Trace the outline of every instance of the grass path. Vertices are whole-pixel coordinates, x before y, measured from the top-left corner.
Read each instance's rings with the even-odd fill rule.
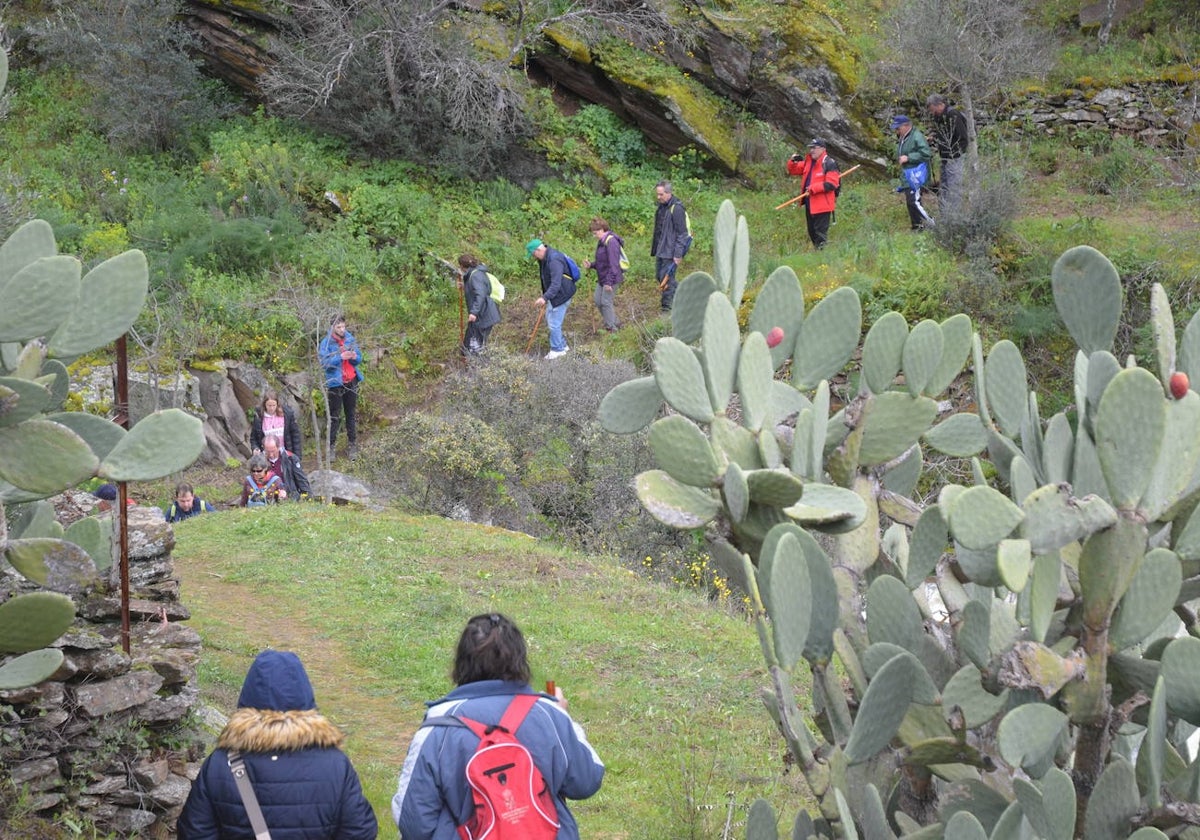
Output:
[[[535,684],[555,678],[607,766],[605,785],[598,796],[572,806],[587,837],[614,840],[720,837],[731,800],[737,822],[760,795],[789,817],[806,797],[793,776],[781,777],[783,747],[757,697],[766,679],[753,627],[743,619],[690,594],[653,585],[609,561],[575,555],[511,532],[443,520],[338,508],[286,505],[266,510],[236,510],[190,520],[178,526],[175,559],[184,601],[205,644],[200,683],[206,701],[227,713],[233,708],[247,666],[257,652],[269,646],[296,650],[309,670],[321,710],[349,733],[347,747],[380,820],[382,837],[395,837],[388,808],[399,768],[426,701],[448,691],[451,649],[467,617],[498,609],[515,617],[529,640]]]

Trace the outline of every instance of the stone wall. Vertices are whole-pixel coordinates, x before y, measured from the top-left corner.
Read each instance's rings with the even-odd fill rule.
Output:
[[[118,836],[172,837],[174,824],[205,751],[192,734],[200,711],[196,675],[201,646],[198,634],[182,623],[190,614],[181,601],[170,553],[174,545],[173,530],[156,507],[129,508],[131,620],[131,656],[122,651],[120,635],[120,589],[116,569],[91,590],[75,598],[78,614],[74,627],[54,644],[64,650],[64,665],[52,679],[34,687],[0,693],[0,774],[27,791],[20,807],[48,817],[63,809],[79,814]],[[63,523],[90,513],[95,500],[88,494],[71,491],[54,501]],[[10,570],[0,572],[0,602],[35,587]]]
[[[1197,126],[1200,121],[1200,107],[1197,102],[1200,91],[1200,81],[1179,84],[1161,83],[1133,85],[1095,90],[1072,89],[1058,93],[1030,93],[995,110],[995,120],[1006,122],[1023,132],[1034,132],[1052,135],[1060,132],[1088,128],[1131,136],[1148,145],[1181,148],[1200,145]]]

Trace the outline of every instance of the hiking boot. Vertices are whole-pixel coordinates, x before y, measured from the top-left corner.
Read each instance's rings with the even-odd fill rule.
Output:
[[[358,456],[358,449],[356,443],[350,443],[348,449],[348,457],[351,462],[356,461]]]

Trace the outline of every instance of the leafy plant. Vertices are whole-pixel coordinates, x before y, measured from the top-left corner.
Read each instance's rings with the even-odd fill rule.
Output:
[[[598,416],[609,431],[628,434],[649,426],[649,445],[660,468],[636,476],[639,500],[657,520],[679,529],[707,528],[712,556],[750,596],[771,681],[762,698],[819,805],[817,814],[799,813],[792,836],[897,838],[1151,838],[1192,831],[1200,766],[1184,743],[1200,720],[1194,676],[1200,651],[1191,602],[1200,559],[1193,533],[1200,529],[1200,396],[1188,389],[1188,375],[1200,375],[1200,317],[1178,337],[1165,290],[1151,287],[1152,371],[1111,355],[1123,307],[1120,277],[1105,256],[1085,245],[1069,249],[1053,266],[1052,287],[1059,314],[1076,343],[1074,419],[1062,411],[1043,423],[1018,347],[1003,339],[986,352],[966,315],[908,325],[898,312],[878,318],[861,342],[861,306],[853,289],[838,289],[806,313],[803,290],[790,268],[775,270],[757,296],[743,337],[735,314],[745,292],[749,229],[727,202],[716,217],[713,275],[694,273],[681,283],[672,317],[674,335],[656,342],[652,375],[621,384],[605,397]],[[942,483],[923,504],[916,494],[928,450],[972,461],[968,483]],[[971,360],[975,387],[971,409],[941,412],[937,402]],[[748,840],[778,837],[775,813],[764,801],[749,812]],[[813,721],[805,721],[795,691],[811,672]],[[859,351],[862,360],[847,386],[834,386]]]
[[[102,263],[84,275],[79,260],[58,254],[54,235],[47,222],[36,220],[19,227],[0,248],[0,451],[0,554],[20,575],[46,589],[12,597],[0,604],[0,652],[21,654],[0,666],[0,690],[36,684],[53,674],[63,663],[63,651],[48,646],[72,624],[76,610],[69,594],[84,591],[110,563],[108,537],[98,519],[81,520],[65,530],[54,518],[53,506],[42,500],[95,475],[116,481],[149,479],[181,470],[198,456],[205,443],[200,421],[175,409],[150,415],[128,431],[101,417],[61,411],[70,386],[66,363],[126,333],[141,309],[148,289],[148,268],[142,252],[127,251]],[[7,77],[7,59],[0,52],[0,89]]]

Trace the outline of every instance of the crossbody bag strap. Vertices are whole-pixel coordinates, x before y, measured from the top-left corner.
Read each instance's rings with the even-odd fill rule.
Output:
[[[240,752],[236,750],[230,750],[228,754],[229,758],[229,766],[233,774],[235,782],[257,840],[271,840],[271,837]]]

